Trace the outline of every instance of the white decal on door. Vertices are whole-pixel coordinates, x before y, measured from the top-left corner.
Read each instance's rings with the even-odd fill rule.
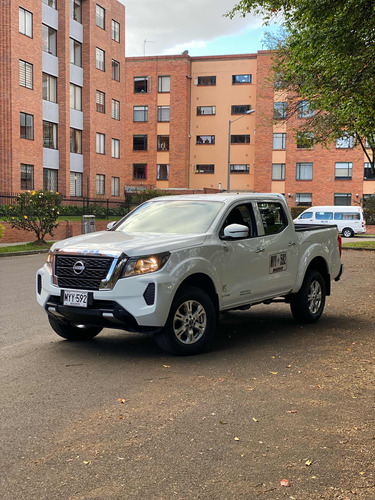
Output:
[[[271,255],[270,256],[270,260],[269,273],[272,274],[287,270],[287,258],[286,260],[287,255],[286,252],[282,252],[284,253],[279,253]]]

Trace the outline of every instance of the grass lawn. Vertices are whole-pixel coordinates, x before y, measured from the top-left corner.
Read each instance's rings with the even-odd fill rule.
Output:
[[[4,247],[0,247],[0,254],[3,254],[17,252],[23,252],[33,250],[46,250],[50,248],[52,246],[53,242],[48,242],[44,245],[39,245],[35,243],[26,243],[22,245],[12,245]]]
[[[347,243],[343,243],[343,248],[371,248],[375,249],[375,241],[358,241],[360,242]]]

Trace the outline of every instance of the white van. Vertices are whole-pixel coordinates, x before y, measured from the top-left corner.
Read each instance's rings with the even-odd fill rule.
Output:
[[[359,233],[366,233],[366,224],[363,215],[363,211],[361,207],[353,206],[316,206],[308,209],[301,213],[294,221],[295,224],[318,224],[337,225],[339,232],[345,237],[351,237]]]

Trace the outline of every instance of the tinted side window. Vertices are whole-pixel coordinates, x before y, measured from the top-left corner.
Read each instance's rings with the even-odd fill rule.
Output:
[[[282,231],[288,225],[288,221],[281,204],[276,202],[258,202],[258,207],[262,218],[264,230],[266,235],[274,234]]]
[[[317,220],[332,220],[333,218],[333,213],[331,212],[316,212],[315,216]]]
[[[299,218],[302,219],[312,219],[313,213],[311,212],[307,212],[302,214],[301,214]]]
[[[222,227],[220,231],[220,235],[223,235],[224,228],[231,224],[239,224],[247,226],[249,229],[249,237],[256,236],[255,227],[254,217],[253,215],[252,206],[247,204],[241,204],[243,205],[238,205],[231,210],[227,216]]]

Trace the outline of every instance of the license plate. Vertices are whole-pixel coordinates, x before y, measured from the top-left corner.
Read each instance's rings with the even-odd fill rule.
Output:
[[[63,305],[70,306],[87,308],[88,304],[88,292],[79,292],[67,290],[64,290],[63,297]]]

